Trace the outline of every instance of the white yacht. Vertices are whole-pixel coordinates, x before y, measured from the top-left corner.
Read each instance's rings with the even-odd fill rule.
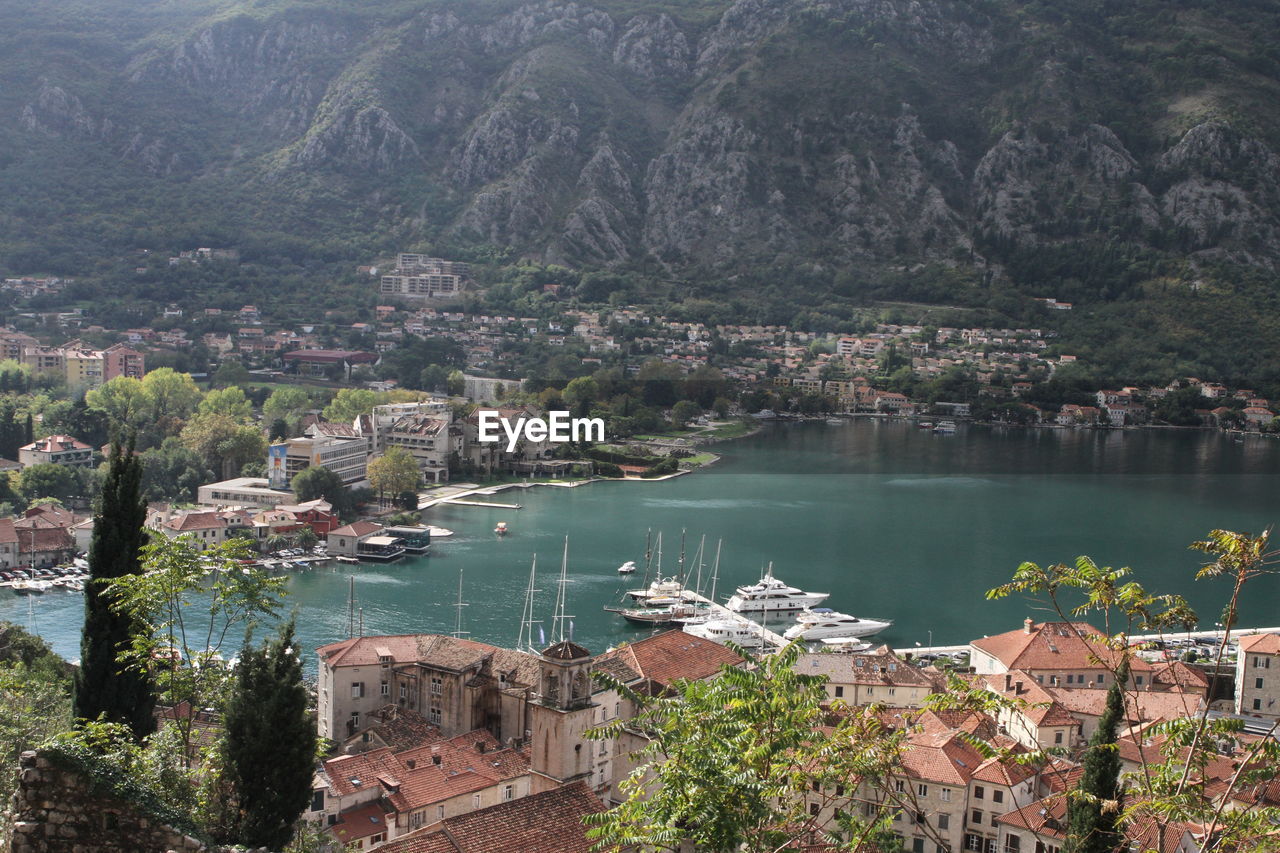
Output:
[[[728,610],[738,613],[781,613],[801,611],[821,603],[828,598],[829,594],[806,592],[788,585],[773,577],[771,563],[768,572],[755,584],[738,587],[726,604]]]
[[[636,570],[636,565],[634,561],[627,561],[617,568],[617,572],[620,574],[633,574]]]
[[[673,578],[664,579],[660,577],[650,584],[648,588],[642,589],[629,590],[626,594],[634,600],[650,602],[657,601],[665,601],[670,599],[683,600],[683,585],[680,580]]]
[[[722,644],[732,642],[748,648],[757,647],[762,644],[761,631],[758,626],[748,621],[738,619],[710,618],[700,622],[686,622],[683,626],[683,630],[690,635]]]
[[[816,608],[806,610],[797,617],[796,624],[786,630],[783,635],[788,640],[799,638],[807,640],[819,640],[825,638],[858,638],[872,635],[884,630],[892,625],[892,621],[859,618],[834,611],[829,608]]]

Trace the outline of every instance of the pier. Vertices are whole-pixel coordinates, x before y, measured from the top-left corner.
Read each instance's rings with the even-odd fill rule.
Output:
[[[519,510],[523,506],[519,504],[512,504],[497,502],[493,502],[445,498],[438,502],[445,504],[463,506],[469,506],[504,509]]]

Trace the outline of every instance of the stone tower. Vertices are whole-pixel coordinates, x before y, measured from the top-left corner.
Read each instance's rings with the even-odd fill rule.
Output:
[[[531,749],[532,793],[551,789],[582,779],[592,788],[592,742],[586,740],[583,733],[593,726],[595,705],[592,701],[591,668],[595,658],[586,649],[567,640],[544,649],[540,655],[539,694],[530,707],[532,731]]]

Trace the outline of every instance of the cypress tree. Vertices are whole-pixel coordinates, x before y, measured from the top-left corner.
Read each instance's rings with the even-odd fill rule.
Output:
[[[1118,725],[1124,717],[1123,687],[1128,675],[1127,666],[1122,666],[1108,692],[1105,708],[1096,731],[1090,739],[1083,761],[1083,772],[1078,788],[1079,793],[1087,794],[1089,798],[1073,797],[1068,802],[1068,830],[1063,853],[1111,853],[1119,847],[1121,839],[1116,829],[1117,809],[1104,807],[1105,803],[1119,800],[1121,795],[1119,780],[1120,759],[1116,746]]]
[[[140,550],[147,538],[144,528],[146,507],[141,495],[141,465],[130,445],[126,451],[113,444],[98,513],[95,517],[89,557],[89,581],[84,588],[85,616],[81,647],[81,664],[74,677],[74,711],[77,718],[95,720],[103,716],[107,721],[127,724],[138,739],[155,730],[153,685],[148,674],[121,663],[117,657],[140,627],[129,617],[113,611],[103,585],[110,580],[141,571]]]
[[[236,841],[247,846],[282,849],[292,838],[293,826],[310,802],[316,747],[315,725],[308,711],[308,696],[302,680],[301,662],[294,643],[294,620],[283,625],[278,636],[262,647],[246,649],[236,669],[236,683],[225,713],[226,747],[226,774],[234,789],[239,823]]]

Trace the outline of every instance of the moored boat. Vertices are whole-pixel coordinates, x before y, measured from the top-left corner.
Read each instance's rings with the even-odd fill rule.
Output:
[[[745,647],[757,647],[763,644],[760,627],[746,620],[739,619],[719,618],[684,625],[683,630],[690,635],[722,644],[732,642]]]
[[[853,639],[874,635],[892,626],[892,620],[863,619],[837,612],[829,608],[814,608],[805,611],[797,617],[796,624],[787,629],[782,636],[787,639],[820,640],[824,638],[842,638]]]
[[[807,592],[788,585],[773,576],[771,563],[766,573],[757,583],[738,587],[726,604],[727,609],[736,613],[781,613],[801,611],[821,603],[829,597],[828,593]]]

